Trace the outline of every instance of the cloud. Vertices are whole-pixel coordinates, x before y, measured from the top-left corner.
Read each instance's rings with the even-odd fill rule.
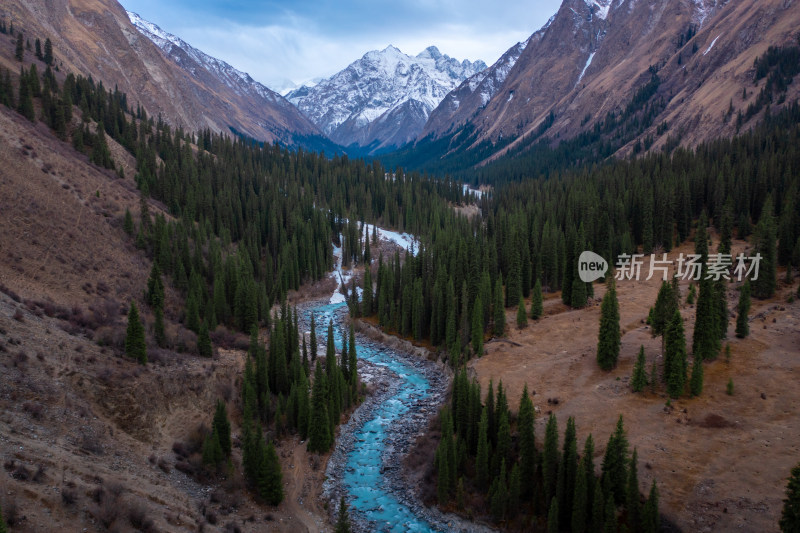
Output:
[[[128,0],[124,6],[207,53],[224,60],[269,86],[279,88],[289,80],[299,83],[334,74],[368,51],[392,45],[413,56],[428,46],[435,45],[444,53],[459,59],[483,60],[489,65],[509,48],[541,27],[558,8],[559,0],[549,0],[501,4],[474,0],[462,2],[413,0],[405,2],[354,0],[338,1],[294,1],[291,6],[273,1],[242,0],[222,3],[178,0],[164,4],[154,0]]]

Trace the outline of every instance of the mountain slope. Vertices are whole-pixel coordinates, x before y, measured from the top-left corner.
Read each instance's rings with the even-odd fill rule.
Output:
[[[678,141],[689,146],[714,137],[733,135],[739,127],[727,111],[744,111],[753,101],[764,83],[753,86],[754,60],[771,46],[793,41],[800,19],[800,4],[778,0],[725,2],[721,0],[665,0],[659,3],[618,0],[565,0],[551,22],[534,34],[488,102],[479,97],[466,83],[448,96],[432,114],[418,143],[424,145],[465,130],[470,133],[448,144],[448,150],[465,152],[481,147],[483,163],[525,146],[537,138],[564,140],[609,124],[609,117],[619,120],[637,97],[645,98],[632,122],[608,131],[608,141],[626,154],[639,144],[656,148]],[[503,58],[512,59],[520,45],[514,46]],[[453,101],[460,102],[456,110]]]
[[[140,103],[150,115],[161,114],[165,121],[193,130],[209,128],[213,131],[228,131],[232,128],[255,139],[296,144],[298,139],[320,134],[317,129],[281,97],[265,88],[261,89],[244,74],[193,49],[189,52],[180,50],[172,42],[171,53],[164,53],[132,24],[124,8],[114,0],[8,0],[3,9],[7,18],[31,35],[52,38],[56,58],[61,69],[92,77],[127,94],[131,103]]]
[[[471,62],[467,60],[461,62],[440,53],[436,47],[431,46],[415,57],[406,55],[392,45],[381,51],[371,51],[342,71],[312,87],[302,87],[286,95],[306,116],[334,141],[346,146],[356,145],[374,152],[401,145],[415,138],[422,129],[430,113],[448,93],[464,80],[487,67],[482,61]]]

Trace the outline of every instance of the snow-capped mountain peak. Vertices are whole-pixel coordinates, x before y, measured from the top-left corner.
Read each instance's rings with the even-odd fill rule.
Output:
[[[304,86],[286,95],[310,119],[336,142],[348,146],[353,144],[381,148],[401,145],[413,139],[421,130],[430,113],[448,93],[466,79],[486,68],[484,61],[459,61],[444,54],[433,45],[414,56],[407,55],[392,44],[381,50],[370,51],[340,72],[312,87]]]

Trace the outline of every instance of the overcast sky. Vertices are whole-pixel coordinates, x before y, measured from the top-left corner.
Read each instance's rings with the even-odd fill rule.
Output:
[[[413,56],[433,44],[442,52],[458,59],[483,60],[490,66],[505,51],[537,30],[557,11],[561,0],[537,0],[502,2],[487,0],[393,0],[329,0],[281,2],[274,0],[235,0],[227,2],[214,2],[202,0],[122,0],[125,7],[205,52],[249,73],[257,80],[279,90],[286,80],[298,83],[334,74],[370,50],[382,49],[391,44]]]

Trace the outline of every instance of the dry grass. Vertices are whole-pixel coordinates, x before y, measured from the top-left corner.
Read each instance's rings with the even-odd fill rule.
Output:
[[[568,416],[575,416],[580,440],[592,432],[600,455],[619,415],[623,413],[631,445],[639,450],[641,490],[645,491],[654,477],[659,483],[663,513],[687,531],[704,529],[764,531],[776,529],[786,477],[800,454],[799,388],[787,385],[795,382],[800,366],[797,356],[800,343],[800,303],[785,304],[790,288],[781,286],[779,297],[767,302],[753,301],[751,337],[741,340],[733,338],[734,318],[729,321],[730,365],[722,354],[715,362],[706,363],[704,392],[700,398],[672,400],[672,408],[665,408],[666,396],[662,385],[656,393],[633,394],[628,383],[640,344],[645,346],[648,374],[653,360],[662,365],[660,338],[653,338],[643,321],[655,301],[660,282],[626,281],[617,283],[623,333],[619,367],[608,373],[600,371],[595,360],[600,299],[605,287],[595,287],[596,300],[584,310],[568,310],[554,297],[545,301],[545,316],[522,331],[509,329],[510,343],[487,343],[488,356],[470,362],[485,392],[490,378],[503,381],[512,409],[516,410],[523,386],[527,383],[537,410],[537,434],[542,436],[547,413],[556,412],[562,427]],[[682,311],[690,351],[695,309],[683,303]],[[728,293],[728,309],[734,309],[739,292],[733,289]],[[728,397],[725,386],[731,376],[736,384],[736,394]],[[737,254],[746,245],[738,241],[733,245]],[[672,252],[690,253],[693,244]],[[684,301],[688,289],[685,282],[681,284]],[[515,319],[509,311],[507,321]]]

